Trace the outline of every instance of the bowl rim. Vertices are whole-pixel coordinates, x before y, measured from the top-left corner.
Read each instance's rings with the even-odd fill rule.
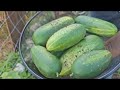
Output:
[[[25,25],[20,35],[19,44],[18,48],[19,46],[19,54],[22,61],[24,65],[32,75],[39,79],[44,79],[42,77],[37,74],[32,70],[31,70],[25,61],[25,58],[24,60],[23,55],[21,51],[21,46],[22,38],[26,29],[29,24],[35,17],[41,13],[41,11],[38,11],[37,13],[30,18],[30,20],[28,20],[28,21]]]
[[[32,75],[36,77],[38,79],[47,79],[45,78],[44,78],[41,76],[37,74],[32,70],[31,70],[25,61],[25,58],[24,60],[23,55],[21,51],[21,44],[22,38],[26,29],[29,24],[35,17],[43,12],[44,11],[39,11],[34,15],[32,16],[30,20],[26,23],[20,35],[19,44],[18,45],[19,49],[18,47],[19,51],[18,49],[20,57],[24,65]],[[94,79],[99,79],[106,78],[111,75],[117,70],[118,70],[119,67],[120,69],[120,63],[117,65],[111,70],[103,75],[100,75]]]

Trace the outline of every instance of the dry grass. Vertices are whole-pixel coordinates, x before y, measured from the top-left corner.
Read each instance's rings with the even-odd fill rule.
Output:
[[[23,19],[26,24],[26,21],[28,21],[30,17],[34,15],[36,12],[30,11],[32,12],[26,13],[27,11],[26,12],[14,12],[14,14],[11,14],[13,15],[9,17],[11,18],[6,21],[5,20],[7,16],[8,17],[12,12],[7,12],[6,15],[4,11],[0,11],[0,27],[1,25],[2,24],[4,25],[1,27],[0,28],[0,60],[2,60],[6,57],[9,52],[14,51],[14,47],[18,39],[20,34],[19,34],[17,30],[18,29],[20,31],[21,33],[22,29],[24,26],[23,22],[21,21],[17,27],[15,28],[18,28],[16,29],[14,29],[14,28],[11,22],[10,23],[10,19],[15,22],[12,22],[16,25],[16,23],[18,23],[20,19],[20,17],[19,18],[18,13],[20,14],[20,16],[24,16]],[[5,23],[3,24],[4,20],[5,22]],[[12,31],[13,29],[15,30],[13,31]],[[25,13],[25,17],[24,15]],[[11,32],[13,33],[10,33]]]
[[[8,28],[6,21],[3,25],[4,20],[6,19],[5,14],[3,11],[0,11],[0,25],[3,24],[2,28],[1,26],[0,29],[0,60],[2,60],[6,57],[8,53],[14,50],[13,43],[10,35],[8,34],[10,34]],[[8,38],[8,36],[9,36],[9,37]]]

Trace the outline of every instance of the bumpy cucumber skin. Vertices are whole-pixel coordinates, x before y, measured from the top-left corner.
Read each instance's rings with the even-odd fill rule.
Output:
[[[102,36],[110,37],[116,34],[118,30],[116,26],[113,24],[107,21],[100,19],[88,16],[80,15],[82,16],[79,16],[75,18],[75,22],[78,23],[85,25],[85,27],[86,27],[88,32]]]
[[[62,51],[69,48],[74,45],[76,44],[85,37],[86,31],[86,30],[83,25],[79,24],[72,24],[68,26],[61,29],[55,33],[49,38],[47,42],[46,47],[48,51]]]
[[[48,78],[57,78],[57,74],[61,71],[61,64],[58,58],[50,53],[50,52],[47,51],[46,48],[45,48],[41,46],[33,46],[31,49],[31,51],[32,59],[34,63],[42,75],[43,75]]]
[[[60,29],[64,27],[74,23],[75,22],[73,18],[68,16],[64,16],[64,17],[59,18],[48,23],[44,25],[39,27],[33,34],[32,38],[34,42],[36,45],[40,45],[45,46],[47,41],[51,35]]]
[[[62,69],[60,73],[60,76],[66,76],[70,74],[71,72],[71,67],[73,63],[76,59],[78,57],[82,55],[87,52],[94,50],[104,49],[104,41],[99,37],[95,35],[89,35],[87,36],[81,41],[76,45],[69,49],[64,53],[63,54],[60,59],[60,60],[62,64]]]
[[[94,78],[98,76],[100,74],[109,66],[111,62],[112,54],[107,50],[95,50],[90,52],[89,52],[85,54],[80,57],[77,58],[74,62],[72,66],[72,70],[71,68],[72,74],[73,76],[71,77],[75,78],[86,79]]]

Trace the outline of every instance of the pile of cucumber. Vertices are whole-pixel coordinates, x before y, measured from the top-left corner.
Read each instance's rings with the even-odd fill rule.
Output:
[[[74,18],[69,16],[67,16],[61,17],[46,24],[40,27],[34,32],[32,37],[34,44],[34,45],[31,49],[32,60],[42,75],[43,75],[47,78],[72,78],[83,79],[94,78],[101,74],[104,70],[108,68],[111,63],[112,58],[112,54],[107,50],[106,51],[104,44],[104,40],[100,37],[110,37],[114,36],[117,32],[118,30],[116,26],[110,22],[88,16],[83,16],[81,15]]]

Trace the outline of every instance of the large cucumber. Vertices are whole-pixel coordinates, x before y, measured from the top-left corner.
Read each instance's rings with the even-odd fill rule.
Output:
[[[69,25],[74,23],[74,19],[73,18],[68,16],[64,16],[64,17],[59,18],[48,23],[44,25],[39,27],[34,33],[32,37],[35,44],[37,45],[41,45],[45,46],[46,43],[50,36],[57,31],[62,28]]]
[[[57,78],[57,74],[61,71],[61,64],[59,59],[46,50],[47,49],[41,46],[33,46],[31,49],[31,51],[32,59],[34,63],[42,75],[43,75],[48,78]]]
[[[86,79],[90,78],[94,78],[98,76],[100,74],[110,65],[111,61],[112,54],[107,50],[94,50],[96,51],[92,51],[85,54],[77,58],[74,62],[72,66],[72,70],[71,68],[72,74],[73,76],[71,77],[75,78]]]
[[[103,49],[104,48],[104,44],[103,40],[99,37],[95,35],[89,35],[87,36],[81,41],[76,45],[69,49],[61,56],[60,60],[62,64],[62,69],[60,73],[60,76],[65,76],[69,75],[71,71],[71,67],[73,63],[76,59],[78,57],[82,55],[87,52],[92,51],[90,50],[94,50],[97,49],[95,50]]]
[[[105,36],[110,37],[116,34],[118,30],[117,31],[117,27],[113,24],[107,21],[100,19],[88,16],[81,15],[81,16],[76,17],[75,19],[76,23],[79,23],[85,25],[85,27],[86,27],[88,32],[96,34],[101,36]]]
[[[76,44],[81,40],[83,39],[86,33],[86,30],[83,25],[79,24],[72,24],[68,26],[61,29],[55,33],[49,38],[47,42],[46,47],[48,51],[62,51]]]

